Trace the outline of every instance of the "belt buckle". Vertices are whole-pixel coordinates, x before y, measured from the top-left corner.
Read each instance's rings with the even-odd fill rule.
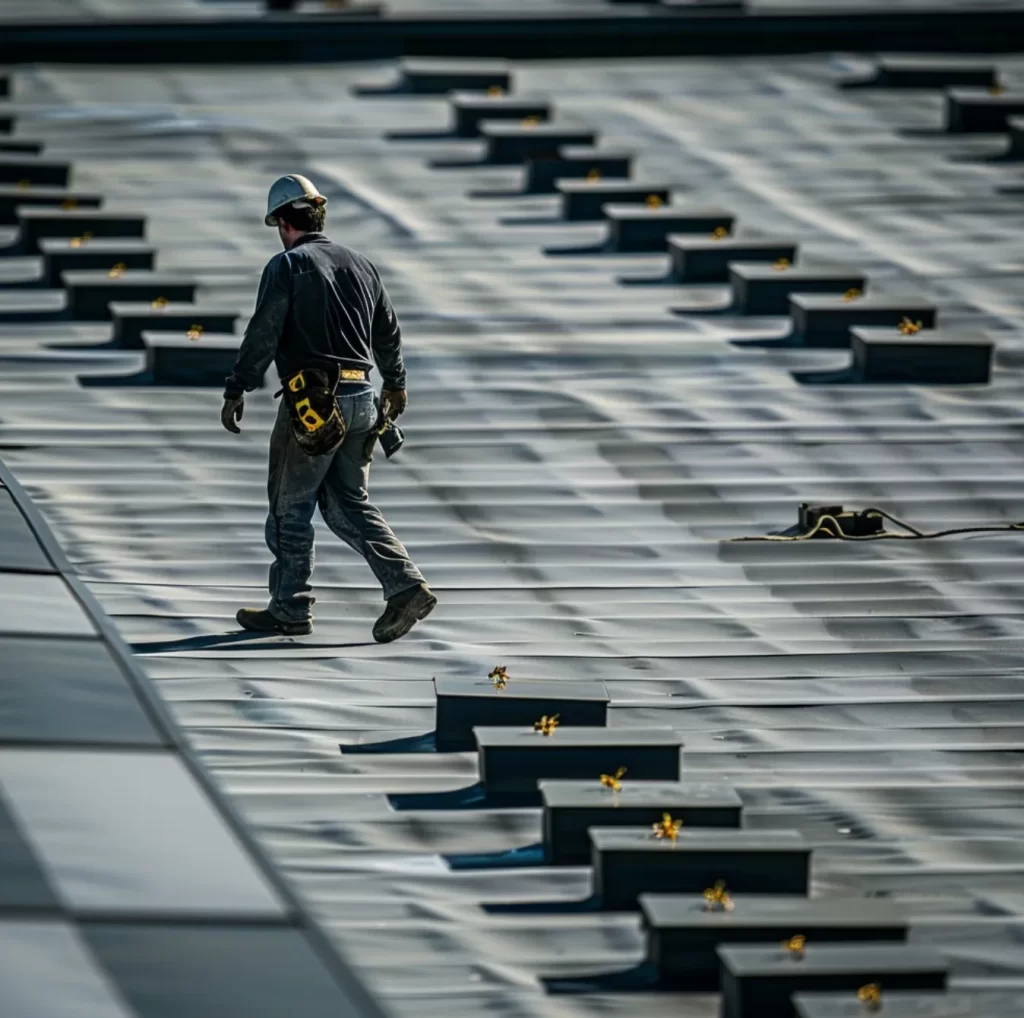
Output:
[[[342,369],[340,379],[348,381],[361,381],[365,379],[365,371],[352,369]]]

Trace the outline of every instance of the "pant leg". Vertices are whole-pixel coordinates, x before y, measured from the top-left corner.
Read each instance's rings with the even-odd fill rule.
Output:
[[[345,439],[335,455],[321,486],[319,504],[322,516],[333,533],[364,557],[380,584],[386,599],[425,580],[377,508],[368,501],[369,458],[365,452],[366,441],[376,421],[377,413],[372,391],[353,396],[340,397],[342,413],[349,427]]]
[[[269,510],[265,531],[267,545],[274,557],[269,576],[269,611],[276,617],[286,621],[307,620],[314,600],[310,583],[314,560],[314,531],[312,520],[317,504],[317,494],[333,456],[310,457],[300,448],[292,432],[288,408],[282,399],[270,442],[268,489]]]

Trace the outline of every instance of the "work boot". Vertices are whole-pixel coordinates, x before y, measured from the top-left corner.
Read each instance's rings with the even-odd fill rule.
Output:
[[[265,609],[241,608],[236,615],[236,620],[243,629],[255,632],[271,633],[289,636],[298,636],[311,634],[313,628],[311,618],[299,621],[287,621],[279,619]]]
[[[386,643],[397,639],[408,633],[417,622],[427,617],[436,605],[437,599],[424,582],[391,596],[383,613],[374,625],[372,638],[379,643]]]

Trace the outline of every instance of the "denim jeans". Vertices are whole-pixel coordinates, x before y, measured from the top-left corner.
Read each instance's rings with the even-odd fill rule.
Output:
[[[312,458],[301,449],[293,436],[288,407],[282,400],[271,438],[268,487],[269,513],[266,525],[266,542],[274,558],[269,577],[270,602],[267,609],[277,618],[288,621],[307,620],[314,600],[310,583],[314,560],[314,529],[311,521],[317,506],[331,531],[364,557],[382,587],[384,599],[423,582],[423,577],[377,508],[369,502],[367,489],[370,459],[365,454],[366,441],[378,417],[372,389],[338,396],[339,409],[347,427],[344,441],[333,453]]]

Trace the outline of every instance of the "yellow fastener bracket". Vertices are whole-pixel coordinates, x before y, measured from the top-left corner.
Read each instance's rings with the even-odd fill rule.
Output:
[[[922,328],[922,321],[913,322],[907,317],[903,317],[897,327],[899,332],[904,335],[916,335]]]
[[[990,95],[996,96],[1004,94],[1006,90],[1003,86],[997,84],[997,85],[988,86],[987,91]]]
[[[706,911],[732,911],[734,907],[734,902],[728,893],[725,881],[719,880],[711,887],[704,890],[703,895]]]
[[[506,666],[497,666],[487,675],[497,690],[502,690],[508,685],[509,677]]]
[[[843,302],[850,302],[859,298],[863,295],[861,290],[856,288],[851,288],[845,292],[842,298]]]
[[[151,307],[154,309],[163,309],[167,307],[170,301],[165,297],[159,296],[151,301]]]
[[[805,957],[806,937],[798,934],[789,938],[782,943],[783,948],[796,960],[801,960]]]
[[[772,268],[778,271],[784,271],[790,268],[792,264],[788,258],[782,257],[772,263]]]
[[[652,834],[655,839],[667,839],[675,842],[683,825],[682,820],[674,820],[670,813],[664,813],[661,821],[652,825]]]
[[[859,988],[857,992],[857,998],[869,1011],[881,1011],[882,1003],[881,986],[877,983],[870,983]]]
[[[601,171],[595,168],[587,172],[586,179],[589,182],[595,182],[601,179]]]
[[[720,226],[715,228],[711,235],[712,239],[719,240],[726,238],[729,234],[726,228]]]
[[[521,120],[521,125],[525,127],[533,127],[537,126],[539,122],[539,118],[536,116],[527,116]]]
[[[17,182],[16,187],[20,190],[28,190],[31,186],[31,181],[27,178],[22,178]]]
[[[61,201],[60,206],[61,209],[67,211],[76,209],[78,206],[78,200],[73,198],[68,198]]]
[[[549,716],[545,715],[533,724],[534,731],[546,736],[551,736],[559,725],[559,714]]]
[[[80,235],[70,238],[69,245],[73,248],[78,248],[84,245],[92,238],[92,234],[90,232],[86,232]]]
[[[108,270],[107,274],[109,278],[115,279],[117,278],[121,278],[126,270],[126,265],[122,262],[118,262]]]
[[[619,767],[614,774],[600,774],[600,784],[616,792],[620,791],[622,786],[621,779],[627,772],[627,767]]]
[[[204,327],[200,324],[192,324],[186,332],[186,336],[189,340],[196,341],[200,340],[204,333]]]
[[[645,202],[646,207],[653,209],[663,206],[663,200],[656,194],[651,194],[646,197]]]
[[[493,85],[487,88],[486,92],[487,96],[493,98],[502,96],[505,94],[504,90],[501,86]]]

